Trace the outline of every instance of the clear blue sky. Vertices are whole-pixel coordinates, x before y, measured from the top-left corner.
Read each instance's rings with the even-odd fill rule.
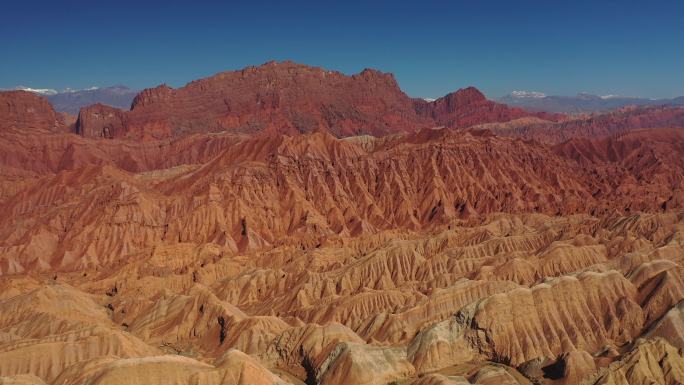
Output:
[[[125,84],[139,89],[165,83],[175,86],[222,71],[286,59],[354,74],[367,66],[394,73],[403,89],[412,96],[435,97],[468,85],[476,86],[493,98],[515,90],[530,90],[556,94],[573,94],[580,92],[656,97],[684,96],[684,0],[605,1],[517,0],[421,1],[272,1],[268,0],[223,2],[193,1],[41,1],[4,1],[0,13],[0,89],[19,85],[56,89]]]

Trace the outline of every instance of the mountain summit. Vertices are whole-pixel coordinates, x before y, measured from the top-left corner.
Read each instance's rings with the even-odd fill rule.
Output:
[[[175,89],[165,85],[143,90],[134,98],[130,111],[112,110],[103,115],[99,106],[87,107],[80,111],[77,131],[87,136],[154,138],[171,137],[187,133],[228,131],[237,132],[271,131],[288,133],[309,132],[320,129],[327,130],[337,137],[363,134],[382,135],[438,125],[462,127],[476,123],[497,122],[525,116],[550,117],[544,114],[530,113],[486,100],[481,92],[472,87],[451,94],[432,102],[411,98],[401,90],[393,75],[372,69],[367,69],[350,76],[337,72],[287,61],[283,62],[269,62],[257,67],[248,67],[242,70],[225,72],[189,83],[183,87]],[[102,127],[107,127],[107,134],[103,134]]]

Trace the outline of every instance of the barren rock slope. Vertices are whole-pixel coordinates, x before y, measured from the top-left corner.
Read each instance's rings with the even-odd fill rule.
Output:
[[[142,141],[122,140],[114,129],[108,141],[54,129],[54,116],[39,98],[21,104],[37,116],[8,113],[0,137],[0,357],[0,384],[359,384],[363,385],[536,384],[677,384],[684,378],[681,350],[684,343],[684,132],[673,128],[634,130],[602,138],[577,138],[555,145],[496,135],[487,130],[414,129],[381,137],[363,136],[340,139],[320,127],[307,134],[203,132]],[[128,123],[131,116],[97,105],[99,117]],[[137,103],[154,106],[158,97],[151,93]],[[162,131],[185,126],[155,126]]]

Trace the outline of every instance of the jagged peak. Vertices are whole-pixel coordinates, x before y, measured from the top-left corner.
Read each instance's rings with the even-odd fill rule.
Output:
[[[131,111],[137,107],[144,106],[152,102],[157,99],[169,94],[174,89],[165,83],[164,83],[156,87],[143,89],[133,100],[131,106]]]
[[[456,91],[449,94],[444,97],[449,98],[453,98],[464,101],[469,101],[486,100],[486,97],[480,90],[473,86],[467,86],[469,87],[459,89]]]

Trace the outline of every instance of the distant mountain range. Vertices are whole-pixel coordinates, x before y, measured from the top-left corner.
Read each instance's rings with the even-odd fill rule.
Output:
[[[46,88],[34,88],[22,86],[18,86],[10,90],[20,90],[32,92],[46,97],[53,106],[56,111],[67,113],[73,115],[77,115],[82,107],[99,103],[126,110],[130,109],[131,103],[139,91],[122,85],[101,88],[99,87],[92,87],[84,89],[73,89],[67,88],[61,92],[54,89]]]
[[[535,111],[542,111],[558,113],[584,113],[603,112],[619,108],[630,105],[645,106],[662,105],[684,105],[684,96],[671,99],[653,99],[634,97],[628,97],[613,95],[601,96],[584,93],[580,93],[575,96],[561,96],[547,95],[541,92],[519,91],[514,91],[510,94],[502,97],[496,101],[509,105]]]
[[[587,93],[579,93],[575,96],[569,96],[547,95],[541,92],[529,91],[514,91],[509,94],[494,100],[500,103],[534,112],[543,112],[569,114],[576,114],[600,112],[605,112],[632,105],[639,106],[657,106],[661,105],[684,106],[684,96],[668,99],[654,99],[613,95],[600,96]],[[41,89],[19,86],[13,89],[18,90],[25,90],[45,96],[57,111],[77,116],[81,108],[95,104],[102,104],[125,110],[129,110],[134,99],[140,91],[121,85],[101,88],[95,87],[83,89],[66,89],[62,91],[47,88]],[[431,103],[436,99],[423,99]]]
[[[184,86],[175,89],[165,85],[143,90],[135,98],[130,108],[123,110],[99,105],[82,108],[76,128],[81,135],[92,137],[141,139],[174,137],[194,133],[219,132],[227,131],[247,133],[262,131],[292,134],[325,130],[338,137],[365,134],[380,136],[400,132],[411,132],[418,128],[441,126],[463,128],[482,123],[501,122],[526,117],[535,117],[549,121],[563,118],[554,114],[536,113],[517,108],[512,108],[486,99],[485,95],[473,87],[463,88],[431,102],[412,98],[402,91],[393,75],[369,68],[351,76],[321,68],[286,61],[269,63],[236,71],[223,72],[210,77],[193,81]]]
[[[81,90],[69,90],[52,94],[45,95],[57,111],[76,115],[82,107],[99,103],[123,109],[129,109],[134,98],[139,91],[120,85],[110,87],[100,88],[95,87]]]

